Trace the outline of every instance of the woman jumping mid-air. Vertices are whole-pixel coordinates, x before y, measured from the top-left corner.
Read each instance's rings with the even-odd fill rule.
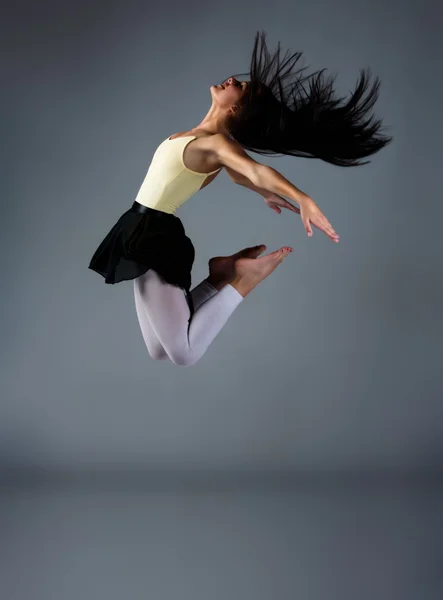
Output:
[[[231,77],[210,88],[212,103],[208,113],[197,127],[168,137],[157,147],[145,178],[133,204],[118,220],[93,254],[89,268],[103,276],[108,284],[133,279],[136,310],[143,338],[151,357],[158,360],[169,359],[177,365],[190,366],[199,360],[242,300],[282,262],[293,249],[287,246],[263,256],[265,245],[245,249],[231,256],[212,258],[209,262],[209,276],[191,291],[191,271],[195,256],[194,247],[175,211],[189,198],[212,182],[223,167],[234,182],[259,193],[270,208],[278,213],[284,208],[299,214],[308,235],[312,236],[312,226],[316,226],[337,244],[339,236],[311,197],[293,185],[276,170],[251,158],[244,149],[264,155],[285,155],[320,159],[334,165],[346,167],[368,164],[358,160],[376,153],[393,139],[379,134],[382,122],[369,114],[378,97],[380,81],[377,77],[368,92],[370,73],[362,70],[354,92],[346,102],[334,96],[333,78],[323,78],[323,70],[303,77],[304,68],[294,69],[302,52],[280,58],[280,43],[272,57],[266,46],[266,33],[256,33],[248,80],[241,80]],[[286,196],[298,204],[298,208],[281,196]]]

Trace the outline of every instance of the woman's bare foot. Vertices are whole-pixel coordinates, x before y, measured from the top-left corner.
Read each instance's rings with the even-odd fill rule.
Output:
[[[244,297],[262,281],[273,272],[288,254],[293,251],[291,247],[286,246],[257,259],[243,258],[238,259],[235,263],[235,278],[229,283]]]
[[[234,254],[229,256],[212,257],[208,262],[210,275],[206,280],[218,289],[220,289],[235,278],[235,265],[236,261],[242,258],[256,259],[266,248],[266,246],[262,244],[257,246],[245,248]]]

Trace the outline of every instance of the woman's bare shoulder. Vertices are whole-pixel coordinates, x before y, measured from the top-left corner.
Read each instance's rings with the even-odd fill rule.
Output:
[[[243,149],[241,145],[227,134],[223,133],[217,133],[206,136],[208,145],[214,150],[218,152],[225,150],[238,151],[242,151]]]

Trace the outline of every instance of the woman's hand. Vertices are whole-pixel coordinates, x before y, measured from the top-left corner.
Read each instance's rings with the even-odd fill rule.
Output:
[[[317,227],[327,235],[333,241],[338,243],[339,237],[319,208],[313,200],[306,195],[300,203],[301,208],[300,215],[306,231],[310,237],[313,235],[311,223]]]
[[[325,233],[334,241],[339,242],[339,236],[335,232],[329,222],[312,199],[306,195],[301,205],[301,210],[277,194],[271,193],[264,198],[265,203],[273,210],[279,214],[281,213],[281,208],[285,208],[301,215],[304,226],[309,236],[312,237],[312,230],[310,226],[310,221],[315,226]]]
[[[279,214],[281,213],[281,207],[292,211],[300,214],[300,209],[299,209],[279,195],[274,193],[269,193],[269,195],[264,198],[265,203],[273,210]]]

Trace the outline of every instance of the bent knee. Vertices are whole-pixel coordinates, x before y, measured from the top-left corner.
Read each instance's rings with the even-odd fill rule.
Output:
[[[154,349],[150,349],[149,352],[150,356],[155,360],[165,360],[170,359],[168,355],[162,347],[159,347]]]
[[[199,360],[200,356],[193,352],[189,349],[190,350],[175,350],[169,353],[169,356],[171,360],[175,365],[180,366],[186,367],[194,365]]]

